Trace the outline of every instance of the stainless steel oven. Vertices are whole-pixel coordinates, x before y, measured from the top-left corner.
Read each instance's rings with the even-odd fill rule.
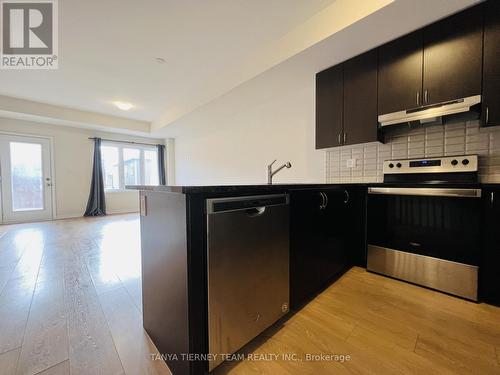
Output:
[[[477,156],[464,156],[459,157],[396,161],[388,161],[384,163],[384,186],[369,187],[368,208],[368,242],[367,265],[368,270],[428,287],[473,300],[477,300],[478,268],[479,263],[481,190],[477,185]]]

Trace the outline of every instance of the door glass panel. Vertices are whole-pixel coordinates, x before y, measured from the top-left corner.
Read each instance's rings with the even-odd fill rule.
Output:
[[[119,179],[119,155],[117,147],[107,146],[101,146],[101,154],[102,158],[104,186],[106,190],[110,189],[114,190],[120,188]]]
[[[140,185],[140,165],[141,161],[140,156],[140,150],[136,149],[131,149],[123,148],[124,173],[124,185]]]
[[[44,205],[43,181],[42,164],[42,149],[41,144],[14,142],[10,142],[11,179],[12,185],[12,207],[13,211],[44,210]]]
[[[158,170],[157,151],[147,150],[144,153],[144,161],[145,185],[158,185],[159,183]]]

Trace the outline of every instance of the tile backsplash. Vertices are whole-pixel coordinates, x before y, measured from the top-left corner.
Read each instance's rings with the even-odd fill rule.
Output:
[[[410,129],[406,128],[395,128],[386,132],[386,143],[382,144],[377,142],[357,145],[340,147],[326,151],[326,179],[328,183],[382,182],[383,178],[382,169],[383,161],[391,159],[399,159],[433,157],[472,154],[479,154],[479,177],[481,182],[490,183],[500,183],[500,127],[480,128],[478,120],[444,125],[421,126]],[[349,159],[355,159],[355,165],[348,167]]]

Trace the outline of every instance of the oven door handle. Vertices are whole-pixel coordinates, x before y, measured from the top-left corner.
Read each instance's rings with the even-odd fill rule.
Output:
[[[459,188],[399,188],[377,187],[368,187],[368,194],[394,195],[417,196],[432,196],[455,197],[476,198],[480,198],[482,193],[481,189]]]

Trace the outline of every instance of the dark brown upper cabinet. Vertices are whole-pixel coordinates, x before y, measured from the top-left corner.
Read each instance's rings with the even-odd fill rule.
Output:
[[[317,74],[316,81],[316,148],[322,148],[361,143],[379,140],[377,116],[477,95],[483,95],[483,122],[489,125],[500,125],[500,107],[497,103],[500,96],[500,28],[500,0],[492,0],[465,10],[428,26]],[[483,72],[483,40],[484,44],[484,77]]]
[[[422,105],[422,79],[423,57],[423,33],[418,31],[393,41],[379,48],[378,95],[378,114],[386,114],[416,107]]]
[[[344,62],[344,131],[342,143],[346,145],[377,141],[378,137],[377,110],[377,51],[373,50]]]
[[[500,1],[490,1],[485,4],[484,48],[483,73],[483,109],[482,113],[484,126],[500,126],[500,59]]]
[[[316,75],[316,149],[332,147],[341,145],[343,130],[343,65],[341,64],[321,72]]]
[[[423,31],[424,54],[423,61],[423,104],[428,105],[456,99],[481,94],[482,66],[483,10],[481,5],[471,8],[426,27]]]
[[[377,51],[373,50],[321,72],[316,75],[316,149],[375,141],[378,141],[377,114]]]

